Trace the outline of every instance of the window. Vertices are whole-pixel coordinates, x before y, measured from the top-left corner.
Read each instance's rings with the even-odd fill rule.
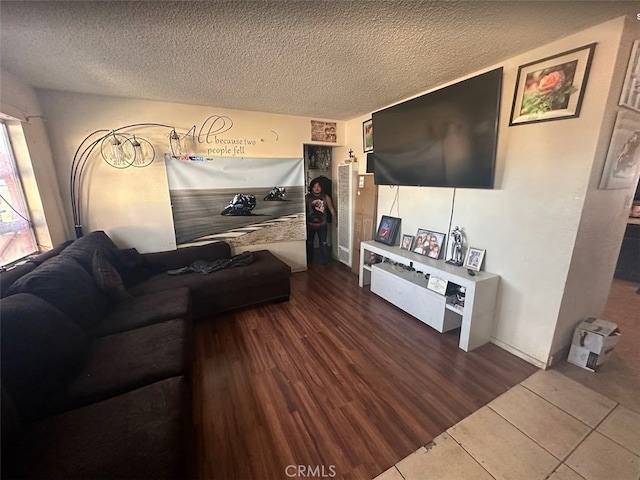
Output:
[[[5,123],[0,122],[0,267],[3,267],[37,251],[37,245],[20,180],[18,176],[15,159]]]

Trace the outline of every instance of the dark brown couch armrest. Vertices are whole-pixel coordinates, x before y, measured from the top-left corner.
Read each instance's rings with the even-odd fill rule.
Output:
[[[149,268],[155,273],[162,273],[187,266],[197,260],[213,261],[231,257],[231,250],[229,244],[225,242],[217,242],[211,244],[181,248],[176,250],[142,254]]]

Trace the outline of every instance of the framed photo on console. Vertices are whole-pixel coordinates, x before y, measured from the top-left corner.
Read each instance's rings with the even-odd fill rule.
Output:
[[[435,259],[439,259],[442,251],[446,234],[438,232],[428,231],[427,233],[425,247],[427,251],[426,254],[429,257]]]
[[[379,226],[375,235],[374,240],[381,243],[392,246],[395,245],[397,235],[399,231],[400,227],[401,220],[400,218],[383,215],[380,222]]]
[[[406,234],[402,236],[402,239],[400,247],[401,249],[410,250],[413,244],[414,240],[414,236]]]
[[[479,249],[470,247],[467,251],[465,258],[464,264],[464,268],[476,271],[480,271],[485,253],[485,249]]]
[[[428,240],[426,239],[428,231],[424,229],[418,229],[416,234],[415,239],[411,248],[411,251],[422,255],[426,255],[427,251],[426,245]]]

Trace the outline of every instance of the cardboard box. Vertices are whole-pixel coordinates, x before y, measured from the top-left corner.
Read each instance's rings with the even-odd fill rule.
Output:
[[[377,187],[374,183],[374,179],[372,174],[366,175],[358,175],[358,180],[355,200],[354,223],[352,266],[353,273],[359,274],[360,252],[360,245],[362,241],[373,240],[376,226]]]
[[[600,319],[590,317],[578,325],[575,330],[568,358],[568,362],[594,372],[597,367],[605,362],[610,356],[621,335],[619,328],[615,323]]]

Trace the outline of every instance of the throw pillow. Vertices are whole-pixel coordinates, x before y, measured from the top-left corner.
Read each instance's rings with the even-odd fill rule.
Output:
[[[104,251],[108,260],[121,276],[125,286],[128,287],[146,280],[154,274],[150,271],[143,256],[135,248],[121,249],[114,248]]]
[[[133,297],[126,289],[119,273],[109,262],[104,254],[99,249],[94,252],[92,263],[93,276],[100,290],[107,295],[110,300],[118,302]]]
[[[100,250],[104,253],[108,250],[118,248],[115,244],[107,235],[104,231],[94,231],[76,240],[61,252],[59,256],[66,257],[70,257],[76,260],[85,269],[88,274],[92,275],[92,263],[93,255],[96,250]]]

